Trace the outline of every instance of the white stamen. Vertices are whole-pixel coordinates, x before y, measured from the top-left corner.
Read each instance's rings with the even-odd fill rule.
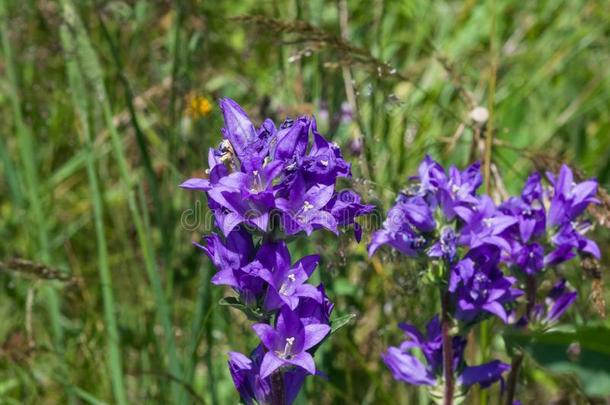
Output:
[[[291,350],[294,343],[295,339],[294,337],[289,337],[284,340],[286,340],[286,344],[283,353],[278,353],[281,357],[286,358],[290,357],[291,355]]]
[[[320,162],[323,166],[327,167],[325,166],[328,166],[329,162],[328,160],[320,160]]]
[[[314,206],[307,201],[304,201],[303,207],[303,211],[306,212],[309,210],[314,208]]]

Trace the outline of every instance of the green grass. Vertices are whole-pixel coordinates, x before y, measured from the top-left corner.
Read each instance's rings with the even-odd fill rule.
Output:
[[[355,187],[367,200],[386,210],[426,152],[446,163],[466,164],[471,157],[485,162],[492,193],[517,192],[527,173],[537,165],[548,169],[560,159],[569,162],[588,176],[596,176],[607,190],[610,182],[610,19],[604,0],[566,0],[523,3],[513,0],[427,2],[422,0],[392,2],[385,0],[229,2],[69,1],[62,2],[1,0],[0,5],[0,237],[0,262],[17,256],[45,263],[78,278],[78,283],[42,280],[11,272],[0,272],[0,403],[196,403],[226,404],[237,401],[226,365],[226,351],[250,351],[256,339],[242,316],[216,303],[231,292],[210,285],[213,266],[190,242],[210,230],[185,225],[182,214],[193,208],[201,218],[206,214],[205,200],[177,188],[184,179],[204,172],[208,148],[220,142],[221,115],[215,105],[212,113],[194,116],[188,114],[188,97],[233,97],[259,122],[267,115],[280,121],[287,115],[315,113],[322,132],[341,145],[353,165],[354,179],[342,185]],[[330,379],[311,378],[297,403],[410,403],[426,403],[422,390],[395,383],[378,358],[386,346],[400,343],[399,320],[422,325],[437,307],[413,264],[386,254],[370,261],[365,252],[369,231],[359,246],[346,234],[338,240],[322,232],[294,248],[300,254],[321,253],[320,281],[324,282],[339,314],[357,313],[356,320],[333,337],[315,357],[318,366]],[[568,378],[545,375],[532,369],[524,377],[529,385],[519,393],[524,403],[537,397],[542,402],[560,397],[582,402],[582,391]],[[230,17],[260,14],[283,21],[304,20],[361,50],[355,53],[297,32],[278,32],[270,22],[262,28]],[[590,295],[590,282],[577,267],[564,270],[582,297],[566,321],[580,323],[599,319]],[[503,352],[497,324],[488,323],[467,355],[494,358]],[[488,108],[491,149],[472,147],[477,131],[468,114],[474,105]],[[358,109],[350,123],[339,119],[342,104],[348,101]],[[357,156],[347,152],[351,140],[362,135],[365,151]],[[495,403],[497,387],[485,398],[473,393],[468,403]],[[599,225],[595,234],[601,246],[607,246],[610,234]],[[34,342],[34,350],[24,350],[18,339]]]

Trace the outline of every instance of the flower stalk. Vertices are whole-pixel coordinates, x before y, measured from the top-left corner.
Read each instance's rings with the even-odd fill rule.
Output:
[[[452,405],[453,403],[454,392],[453,351],[453,346],[451,332],[450,301],[449,291],[442,293],[442,319],[441,323],[442,333],[443,359],[443,378],[444,382],[443,405]]]
[[[271,376],[271,405],[286,405],[285,392],[284,379],[282,369],[275,371]]]

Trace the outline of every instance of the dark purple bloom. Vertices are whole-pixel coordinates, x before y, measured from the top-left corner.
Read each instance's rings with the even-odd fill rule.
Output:
[[[251,354],[250,358],[238,352],[229,352],[229,369],[236,388],[243,402],[248,405],[255,404],[268,404],[271,400],[271,378],[261,378],[260,373],[260,368],[265,352],[263,346],[259,345]],[[290,404],[295,400],[307,374],[303,369],[296,367],[285,371],[282,375],[284,380],[284,384],[286,399],[286,404]]]
[[[442,374],[442,344],[441,325],[437,315],[426,325],[427,336],[423,335],[415,326],[404,323],[398,324],[409,340],[404,341],[399,348],[391,347],[381,356],[392,372],[395,379],[416,385],[434,385],[437,377]],[[457,335],[453,338],[454,360],[454,370],[463,362],[463,351],[466,341]],[[414,350],[419,350],[425,357],[426,365],[415,356]]]
[[[317,127],[315,119],[313,119],[311,125],[314,140],[310,150],[303,160],[303,167],[304,175],[307,181],[312,183],[327,184],[335,184],[337,177],[347,177],[351,176],[350,164],[343,159],[340,149],[337,144],[329,142],[317,131]]]
[[[497,316],[506,323],[508,322],[508,313],[504,305],[514,302],[516,298],[523,293],[519,290],[511,287],[517,281],[513,278],[505,276],[499,268],[500,250],[489,244],[469,251],[464,258],[453,267],[449,283],[449,289],[456,304],[456,318],[465,322],[472,322],[486,312]]]
[[[260,369],[261,378],[266,378],[279,368],[283,366],[294,366],[302,368],[310,374],[315,374],[316,370],[313,358],[307,351],[322,341],[330,331],[330,326],[323,324],[311,324],[305,325],[289,307],[283,306],[278,314],[275,328],[267,324],[259,323],[252,326],[255,332],[268,350],[263,359]]]
[[[545,302],[548,308],[546,317],[545,318],[545,322],[549,323],[556,322],[567,310],[575,301],[577,297],[577,292],[568,290],[566,279],[561,279],[550,291]]]
[[[353,223],[356,241],[360,242],[362,234],[362,230],[359,224],[355,220],[356,217],[368,214],[374,210],[374,205],[361,204],[361,197],[353,191],[349,189],[345,189],[335,194],[326,207],[331,213],[337,222],[338,226],[347,226]]]
[[[528,275],[534,275],[539,273],[544,268],[544,248],[539,244],[534,242],[526,245],[521,246],[517,249],[514,249],[513,258],[514,262],[518,267],[518,269]]]
[[[465,224],[461,231],[460,243],[475,248],[487,244],[494,245],[506,250],[510,249],[509,243],[503,233],[508,228],[518,221],[512,216],[506,215],[499,211],[491,199],[488,195],[483,195],[478,199],[476,203],[469,207],[461,206],[454,209],[463,220]]]
[[[209,198],[228,211],[221,225],[222,230],[225,235],[241,223],[246,223],[255,226],[263,232],[267,230],[269,219],[269,214],[275,204],[274,194],[272,188],[272,182],[280,173],[282,169],[281,162],[272,162],[259,171],[255,170],[250,173],[235,172],[219,180],[217,184],[208,191]]]
[[[373,207],[361,204],[358,196],[351,204],[338,204],[334,187],[338,177],[350,177],[350,165],[343,159],[339,146],[326,140],[317,130],[315,119],[300,117],[295,120],[287,120],[277,129],[271,120],[265,120],[260,128],[256,129],[243,109],[230,99],[221,99],[220,103],[226,123],[223,131],[224,139],[218,149],[211,149],[208,157],[209,169],[209,178],[193,178],[184,182],[181,187],[205,192],[208,197],[208,203],[214,214],[217,225],[226,236],[238,225],[243,224],[263,232],[269,232],[271,216],[277,208],[281,214],[285,233],[291,235],[304,230],[308,235],[316,229],[325,228],[337,233],[337,226],[348,226],[354,224],[357,238],[361,233],[354,218],[369,213]],[[310,130],[313,134],[313,142],[310,146]]]
[[[446,226],[441,229],[441,234],[439,240],[433,245],[429,248],[428,255],[431,257],[435,257],[442,258],[448,262],[448,263],[452,263],[456,257],[458,244],[458,237],[450,226]]]
[[[395,379],[415,385],[435,385],[443,372],[442,358],[443,354],[443,343],[439,318],[435,316],[427,325],[427,332],[425,337],[415,326],[408,324],[400,324],[408,339],[402,343],[400,347],[390,347],[387,352],[382,355],[383,360],[391,371]],[[486,387],[499,380],[503,372],[507,370],[509,366],[496,360],[479,366],[465,366],[463,354],[467,340],[459,336],[454,336],[452,341],[453,349],[453,369],[459,383],[466,387],[479,383],[482,387]],[[419,350],[423,354],[425,363],[415,356],[414,350]]]
[[[418,168],[418,176],[413,179],[419,180],[421,193],[425,194],[429,193],[434,195],[446,182],[446,175],[442,166],[428,155],[426,155]]]
[[[316,298],[302,297],[299,301],[299,303],[295,310],[296,315],[300,318],[304,325],[313,324],[330,324],[330,317],[334,308],[334,305],[326,295],[323,284],[320,284],[317,289],[322,298],[321,302]]]
[[[454,166],[449,167],[449,173],[444,182],[440,184],[438,200],[443,211],[448,220],[452,220],[457,213],[456,208],[460,207],[469,206],[478,202],[475,196],[476,191],[482,182],[482,176],[480,172],[480,163],[476,162],[461,172]]]
[[[542,188],[540,175],[536,173],[531,175],[524,186],[520,197],[511,198],[500,206],[501,211],[517,219],[517,223],[506,230],[503,235],[511,245],[506,261],[513,265],[522,272],[531,275],[539,273],[545,266],[555,266],[576,257],[576,253],[589,254],[599,259],[601,253],[596,243],[584,236],[590,227],[589,221],[578,221],[578,217],[590,203],[597,203],[595,196],[597,185],[596,180],[589,180],[578,184],[574,184],[571,170],[565,164],[557,177],[547,174],[553,186],[551,193]],[[545,212],[544,198],[550,194],[551,198],[549,213]]]
[[[589,180],[576,184],[574,181],[571,169],[566,165],[562,165],[559,175],[556,177],[551,173],[547,174],[553,186],[553,192],[550,209],[548,215],[550,224],[556,226],[572,221],[582,214],[589,204],[598,204],[599,200],[595,197],[597,190],[597,180]]]
[[[435,377],[425,364],[410,352],[410,342],[404,342],[400,348],[394,347],[389,347],[387,351],[382,354],[382,359],[393,375],[394,379],[414,385],[434,385],[436,381]]]
[[[559,319],[577,299],[577,292],[573,291],[568,288],[566,279],[560,279],[553,287],[548,294],[543,304],[536,304],[532,310],[531,315],[531,321],[535,324],[547,327],[551,326],[556,323]],[[526,317],[524,317],[518,322],[518,326],[524,327],[530,323]]]
[[[458,380],[458,383],[465,386],[470,386],[477,383],[482,387],[485,388],[502,379],[502,374],[511,369],[510,366],[497,360],[495,360],[484,364],[476,366],[468,366],[464,368]]]
[[[325,228],[337,234],[337,221],[333,215],[325,209],[326,206],[334,196],[334,186],[317,184],[307,189],[304,179],[299,175],[294,182],[287,198],[277,198],[276,205],[282,214],[282,222],[283,228],[286,234],[291,235],[303,231],[309,236],[316,229],[321,228]]]
[[[268,310],[273,310],[285,305],[289,306],[293,310],[297,307],[300,298],[307,297],[316,300],[321,303],[323,298],[319,290],[310,284],[306,284],[307,279],[310,277],[318,263],[319,259],[319,255],[313,255],[304,257],[291,266],[289,252],[284,242],[280,242],[269,246],[266,252],[261,248],[260,256],[265,256],[274,255],[281,256],[281,260],[277,260],[274,266],[261,270],[260,277],[269,284],[265,301],[265,308]]]
[[[210,258],[218,270],[211,280],[214,284],[231,286],[239,295],[239,303],[248,306],[235,305],[252,318],[267,322],[274,318],[275,327],[260,322],[252,326],[263,343],[249,357],[237,353],[230,353],[229,367],[237,390],[245,403],[269,403],[272,389],[270,375],[283,366],[283,390],[288,404],[294,400],[306,375],[316,373],[311,352],[330,332],[330,317],[333,307],[321,284],[318,288],[306,283],[320,259],[317,255],[307,256],[292,264],[286,244],[281,238],[303,231],[308,235],[316,229],[325,228],[338,234],[338,226],[354,226],[356,238],[360,240],[361,230],[355,219],[372,211],[373,206],[362,204],[360,196],[348,189],[339,194],[334,189],[338,177],[351,177],[350,166],[343,158],[338,145],[328,141],[318,132],[315,119],[307,117],[285,120],[278,129],[269,118],[257,129],[242,108],[231,99],[221,99],[220,104],[224,117],[223,140],[217,148],[211,148],[208,154],[207,178],[192,178],[182,183],[181,188],[205,192],[216,226],[222,231],[221,235],[213,233],[199,246]],[[261,241],[256,249],[253,240]],[[272,215],[280,213],[279,221]],[[314,139],[310,145],[310,131]]]
[[[258,260],[251,261],[254,255],[254,248],[251,237],[244,229],[238,229],[230,233],[224,240],[218,235],[214,233],[204,238],[204,245],[194,243],[206,253],[218,270],[212,278],[212,283],[216,285],[226,285],[231,287],[237,292],[244,303],[253,304],[264,292],[265,283],[258,273],[263,267]]]
[[[276,137],[276,141],[272,147],[269,155],[275,160],[279,160],[285,162],[289,165],[301,165],[307,149],[309,141],[309,132],[311,124],[311,120],[307,117],[300,117],[295,121],[286,121],[277,133]]]
[[[425,233],[432,232],[435,228],[436,224],[430,207],[422,197],[413,197],[399,196],[396,203],[389,211],[386,219],[383,224],[383,228],[373,234],[371,242],[368,248],[370,257],[382,244],[388,244],[402,253],[410,256],[414,256],[420,253],[425,246],[426,240]]]
[[[551,241],[555,249],[545,257],[545,264],[550,265],[554,265],[570,259],[575,256],[574,251],[591,255],[597,259],[600,259],[601,253],[597,244],[592,240],[587,238],[585,235],[592,225],[587,221],[578,223],[574,222],[569,222],[561,226],[556,233],[552,236]]]

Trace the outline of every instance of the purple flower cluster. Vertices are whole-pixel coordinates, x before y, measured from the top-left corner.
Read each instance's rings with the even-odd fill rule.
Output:
[[[541,176],[537,173],[533,174],[527,179],[520,196],[510,198],[499,207],[501,211],[517,220],[507,231],[511,245],[508,251],[508,263],[527,275],[536,275],[546,267],[558,265],[575,257],[577,253],[592,255],[599,260],[600,252],[596,243],[584,236],[591,226],[590,222],[579,219],[589,204],[599,202],[596,198],[597,184],[596,180],[589,180],[578,184],[574,183],[572,171],[564,164],[558,176],[548,173],[551,187],[543,187]]]
[[[277,128],[269,118],[257,130],[240,106],[232,100],[224,99],[219,102],[224,115],[223,141],[219,148],[210,150],[208,158],[209,179],[193,178],[183,183],[181,187],[205,192],[219,228],[226,237],[240,223],[261,233],[269,233],[279,227],[286,235],[293,235],[303,231],[308,235],[317,229],[324,228],[338,234],[338,226],[354,226],[357,240],[361,238],[361,229],[353,219],[372,211],[373,207],[361,203],[360,197],[350,190],[335,191],[336,178],[351,176],[351,167],[343,158],[338,145],[328,141],[318,132],[315,119],[303,116],[295,120],[288,119]]]
[[[317,130],[315,119],[306,117],[285,121],[278,129],[269,118],[257,130],[240,106],[231,100],[225,99],[219,102],[224,115],[223,140],[219,147],[210,149],[208,178],[193,178],[184,182],[180,187],[204,192],[220,233],[210,233],[198,246],[204,251],[218,270],[212,278],[212,284],[229,286],[238,294],[237,299],[224,300],[246,313],[255,323],[252,328],[262,343],[249,356],[234,352],[229,353],[229,367],[237,390],[245,404],[293,403],[307,375],[317,373],[313,357],[316,347],[331,333],[330,318],[333,307],[321,283],[318,287],[306,283],[319,263],[319,255],[306,256],[295,261],[291,258],[286,239],[303,231],[307,235],[318,229],[327,229],[337,234],[340,227],[353,227],[358,241],[362,232],[355,219],[372,211],[373,206],[362,204],[359,195],[351,190],[336,191],[335,184],[338,178],[350,176],[350,165],[343,159],[338,146],[327,141]]]
[[[443,309],[449,319],[459,320],[458,330],[466,330],[489,316],[496,316],[506,324],[515,322],[520,302],[525,301],[523,313],[516,325],[541,324],[548,326],[556,322],[576,299],[576,293],[569,290],[564,279],[558,282],[542,304],[536,301],[537,276],[546,270],[579,255],[590,255],[599,259],[600,253],[596,243],[584,236],[591,223],[579,219],[589,204],[598,202],[595,197],[597,182],[591,179],[575,185],[571,170],[564,164],[558,176],[547,174],[551,187],[544,188],[540,174],[534,174],[528,178],[521,194],[497,205],[489,196],[475,194],[483,179],[478,162],[461,171],[452,166],[448,171],[427,155],[420,165],[412,187],[400,194],[380,230],[374,233],[369,248],[369,255],[373,254],[383,245],[389,245],[407,256],[423,258],[436,263],[442,274],[432,275],[448,299]],[[396,379],[419,385],[438,385],[442,367],[440,360],[443,351],[438,316],[428,324],[428,338],[424,339],[411,325],[400,325],[409,338],[399,347],[391,347],[382,357]],[[452,368],[456,379],[463,390],[476,383],[486,386],[500,379],[509,366],[498,361],[474,367],[464,365],[462,354],[466,340],[455,333],[452,337],[454,363]],[[419,360],[413,353],[414,348],[422,352],[427,364]],[[527,287],[525,292],[516,287],[520,281]]]

